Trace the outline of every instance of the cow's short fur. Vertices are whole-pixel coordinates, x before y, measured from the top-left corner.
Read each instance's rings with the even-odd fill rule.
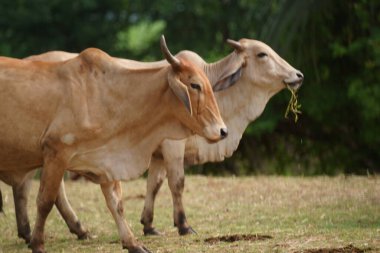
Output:
[[[64,199],[61,180],[65,170],[71,170],[81,174],[100,184],[108,206],[118,226],[123,246],[130,251],[147,252],[142,246],[138,244],[127,224],[122,217],[121,189],[114,180],[130,180],[142,174],[148,166],[151,154],[165,138],[181,139],[191,134],[191,130],[213,141],[221,139],[221,129],[225,129],[208,80],[203,71],[188,61],[175,58],[167,51],[163,50],[167,59],[171,64],[156,68],[140,69],[128,68],[98,49],[87,49],[73,59],[61,62],[46,62],[0,58],[0,112],[4,117],[0,122],[0,177],[14,178],[16,173],[20,179],[37,167],[43,165],[40,188],[37,201],[37,217],[31,240],[32,252],[44,252],[44,226],[46,218],[53,205]],[[192,83],[198,84],[202,89],[193,89]],[[74,227],[80,223],[75,222]]]
[[[215,91],[215,95],[223,117],[229,129],[229,137],[217,143],[210,143],[200,136],[194,135],[183,140],[176,141],[172,140],[164,140],[152,159],[147,181],[147,190],[144,208],[141,216],[141,220],[144,227],[144,232],[153,231],[155,235],[160,233],[153,226],[154,200],[166,174],[170,185],[178,185],[182,187],[169,187],[172,193],[174,212],[174,221],[181,235],[195,232],[187,223],[182,200],[184,166],[223,161],[225,157],[230,157],[237,148],[246,127],[260,116],[270,98],[288,85],[294,89],[298,89],[304,79],[302,73],[291,66],[268,46],[259,41],[246,39],[238,41],[229,41],[235,48],[234,52],[217,62],[208,64],[196,53],[189,51],[180,52],[181,57],[185,57],[204,69]]]

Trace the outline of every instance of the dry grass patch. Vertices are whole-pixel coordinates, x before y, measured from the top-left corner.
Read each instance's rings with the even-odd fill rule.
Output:
[[[368,251],[369,251],[373,250],[369,248],[364,249],[360,249],[351,245],[347,245],[349,246],[338,248],[326,248],[314,249],[310,249],[299,251],[293,252],[296,253],[364,253]]]
[[[197,231],[198,235],[179,237],[173,225],[171,196],[167,186],[164,186],[157,199],[154,224],[165,235],[161,237],[143,237],[142,227],[139,222],[145,191],[145,180],[141,179],[123,184],[125,216],[138,239],[148,248],[156,253],[243,252],[314,252],[309,250],[342,249],[349,245],[365,252],[380,252],[380,183],[378,177],[318,177],[312,178],[290,177],[263,177],[227,178],[195,176],[189,176],[186,180],[184,199],[189,223]],[[54,208],[47,221],[46,230],[46,249],[50,252],[122,252],[120,243],[111,243],[118,240],[117,228],[107,208],[99,186],[88,182],[67,182],[66,187],[68,196],[81,221],[97,237],[86,241],[78,241],[69,232],[64,222]],[[0,214],[0,252],[30,252],[17,236],[15,217],[13,207],[13,198],[10,187],[0,184],[3,194],[5,215]],[[31,223],[34,223],[36,210],[35,203],[38,181],[32,187],[29,208]],[[204,241],[209,238],[227,238],[232,238],[229,242],[221,241],[212,244]],[[251,235],[265,235],[269,237],[265,240],[244,240]]]

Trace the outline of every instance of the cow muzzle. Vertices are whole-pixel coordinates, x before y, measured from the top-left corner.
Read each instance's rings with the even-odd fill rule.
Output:
[[[304,78],[304,76],[300,71],[296,71],[298,72],[295,72],[295,77],[289,78],[288,78],[283,81],[285,85],[290,87],[290,88],[294,90],[298,90],[301,86],[303,82]]]
[[[210,142],[216,142],[226,138],[228,135],[228,130],[226,126],[224,125],[216,124],[218,125],[210,126],[206,127],[203,132],[204,137]]]

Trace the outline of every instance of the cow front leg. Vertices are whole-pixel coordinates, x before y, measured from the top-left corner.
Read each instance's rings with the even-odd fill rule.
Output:
[[[183,166],[182,169],[174,170],[169,169],[170,165],[168,168],[168,181],[169,187],[171,191],[173,202],[173,208],[174,226],[176,226],[178,230],[179,235],[196,234],[192,227],[188,225],[186,217],[184,208],[182,202],[182,195],[183,193],[185,180]]]
[[[129,253],[148,253],[151,252],[143,246],[138,243],[133,234],[131,230],[123,216],[124,210],[122,200],[122,190],[121,185],[119,181],[109,183],[101,184],[101,188],[107,204],[108,209],[109,209],[116,223],[123,248],[128,250]]]
[[[61,215],[69,228],[70,232],[76,234],[79,240],[86,239],[90,238],[89,237],[88,231],[81,225],[81,223],[78,218],[71,206],[67,198],[65,191],[64,180],[62,179],[59,189],[59,190],[55,204]]]
[[[28,217],[27,206],[28,198],[28,194],[30,187],[31,183],[31,179],[28,177],[20,184],[16,184],[12,186],[15,209],[16,219],[17,223],[18,237],[24,239],[26,244],[30,242],[31,234],[30,225]]]
[[[166,176],[166,171],[163,165],[163,159],[152,158],[150,167],[148,171],[147,188],[147,192],[146,192],[144,208],[142,213],[140,222],[144,225],[143,231],[145,235],[161,235],[161,233],[153,227],[154,211],[154,205],[156,196]]]
[[[40,185],[37,200],[37,216],[35,224],[33,231],[30,245],[33,253],[44,253],[44,228],[46,219],[52,208],[56,200],[60,185],[64,172],[64,168],[66,168],[66,164],[65,160],[60,158],[59,155],[54,152],[50,152],[53,153],[44,157],[44,166],[42,170]]]
[[[173,212],[174,224],[177,228],[180,235],[195,234],[197,233],[188,225],[186,217],[184,208],[182,202],[182,196],[184,188],[185,179],[184,174],[184,165],[185,143],[184,141],[169,141],[165,140],[161,145],[161,150],[164,160],[165,168],[166,166],[169,187],[171,191],[173,203]]]

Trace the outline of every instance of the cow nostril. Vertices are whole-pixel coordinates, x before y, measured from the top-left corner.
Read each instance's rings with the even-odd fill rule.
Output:
[[[220,130],[220,134],[222,138],[222,139],[226,137],[227,137],[228,133],[228,132],[227,128],[221,128]]]
[[[296,74],[298,78],[302,78],[302,80],[304,76],[303,75],[301,72],[297,72]]]

